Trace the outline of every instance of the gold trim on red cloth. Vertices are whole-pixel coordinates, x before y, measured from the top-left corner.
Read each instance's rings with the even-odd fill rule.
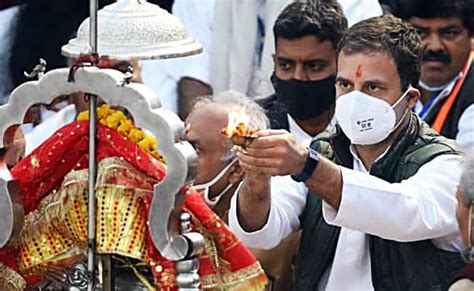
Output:
[[[99,253],[110,253],[119,254],[144,261],[147,259],[146,254],[146,240],[148,216],[144,206],[144,197],[151,197],[153,194],[153,187],[158,181],[140,172],[132,166],[119,158],[110,158],[102,161],[100,170],[98,174],[97,183],[97,249]]]
[[[73,172],[65,178],[64,183],[69,185],[63,187],[59,192],[55,191],[51,194],[43,199],[36,210],[29,213],[26,217],[24,226],[16,244],[19,256],[18,259],[20,270],[24,275],[41,273],[52,263],[56,263],[62,260],[77,256],[83,255],[83,251],[88,244],[77,239],[79,232],[74,231],[74,226],[81,224],[76,222],[73,226],[67,214],[74,215],[75,211],[68,211],[78,205],[78,197],[85,196],[84,186],[72,183],[72,179],[76,179],[75,174],[83,174],[79,171]]]
[[[191,214],[192,230],[201,233],[205,239],[205,244],[204,251],[199,256],[199,264],[200,262],[199,274],[201,278],[201,288],[208,290],[264,290],[268,282],[263,270],[260,265],[249,251],[231,231],[228,227],[207,205],[202,198],[202,196],[192,189],[189,189],[184,204],[184,210]],[[176,290],[176,270],[170,266],[170,262],[161,257],[161,259],[152,261],[151,265],[156,267],[151,269],[154,271],[158,286],[164,290]],[[171,270],[172,272],[165,272],[162,270]],[[161,271],[156,271],[157,267]]]
[[[87,245],[87,169],[68,173],[59,191],[53,193],[42,200],[38,208],[27,215],[26,222],[18,241],[18,248],[20,256],[20,269],[26,273],[41,273],[51,263],[57,264],[59,260],[63,260],[75,256],[81,255],[85,252]],[[109,253],[118,254],[144,261],[146,257],[146,248],[145,241],[147,216],[143,210],[143,195],[152,195],[151,188],[157,181],[139,172],[130,165],[119,158],[109,158],[101,161],[98,165],[98,174],[96,191],[97,197],[97,252],[102,253]]]
[[[22,291],[26,289],[26,282],[21,275],[16,272],[12,269],[4,265],[0,264],[0,290],[11,291]]]
[[[0,250],[0,262],[22,275],[30,286],[42,280],[41,275],[51,269],[72,266],[76,260],[83,260],[87,244],[86,234],[87,224],[87,209],[88,122],[74,122],[61,129],[12,169],[12,175],[17,180],[24,204],[27,221],[18,242]],[[97,214],[98,244],[98,252],[109,252],[137,259],[149,265],[153,273],[156,285],[163,290],[176,290],[176,263],[162,257],[153,242],[146,225],[153,193],[153,186],[166,176],[166,166],[116,131],[98,124],[97,144],[98,176],[96,195],[98,202]],[[189,189],[183,202],[186,211],[192,214],[192,228],[204,234],[207,241],[204,253],[199,256],[199,273],[204,282],[213,282],[219,278],[220,284],[231,289],[249,288],[260,291],[266,283],[266,278],[258,263],[249,251],[207,205],[193,189]],[[104,223],[104,229],[101,234],[102,219]],[[32,166],[31,161],[39,167]]]
[[[191,212],[196,230],[205,236],[205,247],[204,251],[201,255],[201,260],[208,260],[212,263],[215,274],[201,274],[201,286],[203,289],[216,290],[263,290],[267,283],[267,280],[263,270],[257,261],[253,264],[247,267],[242,268],[238,270],[232,270],[232,263],[221,254],[229,253],[238,248],[241,243],[229,229],[227,225],[214,213],[207,219],[201,222]],[[213,225],[214,229],[203,226]]]
[[[266,278],[261,269],[260,264],[256,264],[249,267],[240,270],[236,272],[219,275],[213,275],[203,276],[201,279],[202,288],[210,290],[262,290],[266,285]]]

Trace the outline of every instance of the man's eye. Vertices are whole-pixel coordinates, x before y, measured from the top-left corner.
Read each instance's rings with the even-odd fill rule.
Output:
[[[291,64],[287,62],[279,62],[279,68],[282,70],[290,70],[291,68]]]
[[[459,35],[460,32],[456,30],[450,30],[443,33],[443,35],[444,38],[450,39],[454,38]]]
[[[337,81],[336,84],[336,86],[342,89],[348,89],[350,86],[351,85],[347,82],[341,81]]]
[[[310,70],[315,71],[320,71],[325,68],[325,65],[320,63],[309,63],[307,66]]]
[[[421,39],[425,39],[428,35],[428,33],[419,29],[417,29],[417,32]]]
[[[368,85],[368,87],[367,87],[370,92],[376,92],[380,90],[380,88],[378,86],[374,85]]]

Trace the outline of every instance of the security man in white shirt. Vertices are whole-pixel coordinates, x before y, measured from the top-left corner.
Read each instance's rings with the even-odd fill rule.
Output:
[[[238,154],[239,162],[246,175],[237,195],[233,197],[229,214],[229,226],[250,247],[271,248],[287,235],[301,228],[303,232],[296,268],[296,290],[446,290],[455,272],[464,265],[457,252],[462,248],[456,218],[456,188],[459,182],[461,157],[454,142],[435,133],[411,111],[420,97],[420,92],[411,86],[418,84],[420,73],[420,38],[413,27],[392,16],[383,16],[362,21],[350,28],[338,46],[338,69],[336,81],[336,118],[339,124],[336,134],[313,141],[310,148],[305,148],[284,130],[265,130],[257,133],[258,138],[244,151]]]

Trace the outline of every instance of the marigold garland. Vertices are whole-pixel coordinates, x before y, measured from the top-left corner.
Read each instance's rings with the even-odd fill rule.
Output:
[[[130,119],[121,111],[113,109],[107,104],[104,104],[97,108],[97,118],[100,124],[116,130],[122,135],[126,137],[131,141],[136,144],[143,150],[164,163],[165,163],[164,159],[157,150],[157,142],[155,137],[148,135],[141,129],[136,127],[131,119]],[[78,114],[77,119],[79,121],[89,120],[89,111],[84,111]]]

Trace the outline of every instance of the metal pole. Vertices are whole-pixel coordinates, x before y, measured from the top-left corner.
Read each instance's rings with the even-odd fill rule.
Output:
[[[91,53],[95,54],[96,52],[97,54],[97,41],[98,43],[97,36],[97,30],[98,32],[97,25],[97,18],[98,4],[98,0],[90,0],[90,20],[89,25],[90,23],[89,32],[89,44],[91,49]]]
[[[95,216],[96,204],[95,193],[96,171],[96,119],[97,96],[90,94],[88,95],[89,107],[89,150],[88,191],[89,195],[88,200],[88,259],[87,263],[89,278],[88,287],[88,291],[92,291],[94,289],[95,281],[95,259],[96,241]],[[89,42],[91,50],[91,54],[97,54],[97,44],[98,40],[97,33],[97,22],[98,0],[90,0],[90,21]]]
[[[96,167],[96,159],[95,155],[96,143],[96,96],[89,94],[89,144],[89,151],[88,190],[89,194],[88,201],[88,271],[89,277],[88,290],[92,291],[95,281],[95,249],[96,244],[95,213],[96,208],[95,193]]]

